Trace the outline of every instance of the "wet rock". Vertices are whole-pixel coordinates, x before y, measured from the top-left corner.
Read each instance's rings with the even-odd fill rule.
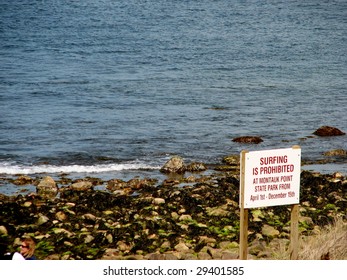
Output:
[[[71,184],[70,189],[77,191],[86,191],[91,190],[93,189],[93,185],[92,182],[86,181],[81,181],[79,182],[78,182]]]
[[[27,201],[25,202],[24,202],[23,206],[26,207],[31,207],[33,203],[31,201]]]
[[[57,220],[61,221],[65,221],[67,219],[67,215],[62,211],[60,211],[56,213],[55,216]]]
[[[216,238],[214,238],[206,236],[200,236],[199,239],[199,243],[204,244],[205,244],[212,247],[216,245],[217,241]]]
[[[127,186],[133,190],[139,190],[143,188],[148,187],[154,186],[157,182],[157,180],[155,179],[145,178],[143,179],[136,178],[132,179],[127,182]]]
[[[234,166],[239,166],[240,162],[240,156],[238,155],[229,155],[224,157],[223,156],[222,161],[223,163]]]
[[[117,248],[121,251],[126,252],[130,252],[130,251],[132,248],[133,247],[129,244],[123,241],[119,241],[118,243],[117,241]]]
[[[347,151],[343,149],[334,149],[336,150],[331,150],[324,153],[324,156],[330,156],[328,157],[337,156],[345,156],[347,155]]]
[[[318,136],[326,137],[327,136],[341,136],[347,134],[345,133],[339,129],[334,127],[328,126],[322,126],[313,133],[314,134]]]
[[[37,222],[38,225],[42,225],[48,222],[49,220],[49,218],[47,216],[40,214]]]
[[[179,221],[191,221],[192,219],[191,215],[184,214],[179,217]]]
[[[184,173],[185,171],[185,165],[183,160],[182,157],[178,156],[174,156],[169,160],[168,160],[160,170],[163,173]]]
[[[165,204],[165,199],[161,198],[154,198],[153,200],[153,204],[157,205],[161,204]]]
[[[34,181],[35,180],[30,177],[25,175],[22,175],[17,178],[17,179],[13,181],[13,184],[18,185],[23,185],[32,184]]]
[[[84,240],[85,243],[91,243],[94,239],[95,238],[91,235],[87,235]]]
[[[108,242],[109,243],[113,243],[113,239],[114,241],[112,234],[108,234],[106,237],[106,238]]]
[[[180,184],[180,181],[178,180],[170,179],[166,179],[162,182],[162,186],[166,187],[173,186]]]
[[[63,228],[53,228],[52,230],[54,234],[59,235],[63,234],[64,235],[65,235],[69,238],[75,235],[75,234]]]
[[[239,166],[233,165],[219,165],[214,167],[214,170],[218,171],[227,172],[232,172],[236,174],[239,174]]]
[[[48,198],[50,199],[55,198],[58,192],[58,188],[53,178],[49,176],[46,176],[40,181],[36,188],[36,191],[38,195],[44,198]]]
[[[96,216],[90,213],[88,213],[83,215],[82,214],[82,218],[88,221],[95,222],[97,218],[96,217]]]
[[[333,176],[331,177],[340,179],[344,178],[343,174],[339,172],[336,172],[331,175]]]
[[[0,236],[4,235],[5,236],[9,235],[8,234],[8,232],[5,226],[0,226]]]
[[[233,138],[232,141],[234,142],[250,144],[258,144],[262,142],[263,142],[262,138],[261,138],[257,136],[240,136],[242,137]]]
[[[0,201],[6,201],[10,200],[10,197],[6,195],[0,193]]]
[[[186,171],[191,172],[201,172],[207,170],[207,168],[205,164],[197,162],[195,162],[188,164],[186,167]]]
[[[208,216],[225,217],[229,215],[229,212],[227,210],[227,206],[225,205],[223,205],[219,207],[207,207],[206,210]]]
[[[123,190],[117,190],[113,191],[113,195],[114,194],[118,196],[124,196],[128,195],[132,193],[132,190],[128,188],[127,188]]]
[[[178,220],[180,216],[179,215],[177,212],[173,212],[172,211],[171,216],[173,220]]]
[[[124,181],[120,179],[112,179],[107,182],[107,186],[106,188],[110,191],[114,192],[114,191],[122,189],[126,187],[127,183]]]

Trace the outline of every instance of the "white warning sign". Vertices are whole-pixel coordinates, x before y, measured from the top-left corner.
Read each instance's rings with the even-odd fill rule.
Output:
[[[241,168],[241,173],[243,169],[245,174],[241,174],[241,185],[244,179],[244,204],[244,208],[253,208],[280,205],[299,204],[300,184],[301,162],[301,148],[289,148],[287,149],[280,149],[259,151],[247,152],[241,165],[244,164]],[[240,200],[242,199],[242,195],[240,195]]]

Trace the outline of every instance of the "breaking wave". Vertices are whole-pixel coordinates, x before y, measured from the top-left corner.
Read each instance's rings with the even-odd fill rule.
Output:
[[[28,166],[20,165],[0,164],[0,174],[12,175],[19,174],[26,174],[57,173],[102,173],[115,171],[132,170],[156,170],[161,168],[158,166],[153,166],[142,163],[124,163],[122,164],[113,164],[87,165],[67,165],[63,166],[47,165],[42,165]]]

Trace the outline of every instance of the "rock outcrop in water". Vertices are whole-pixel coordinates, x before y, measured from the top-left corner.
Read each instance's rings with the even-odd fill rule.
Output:
[[[264,141],[263,140],[263,139],[257,136],[240,136],[242,137],[237,137],[232,139],[233,142],[243,143],[250,144],[258,144]]]
[[[313,133],[314,134],[318,136],[326,137],[329,136],[341,136],[346,134],[346,133],[337,128],[329,126],[322,126]]]

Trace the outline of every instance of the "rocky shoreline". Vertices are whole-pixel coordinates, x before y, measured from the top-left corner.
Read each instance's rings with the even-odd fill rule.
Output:
[[[104,182],[97,178],[87,178],[71,181],[65,179],[57,180],[47,177],[38,179],[20,175],[13,183],[20,185],[35,184],[37,192],[12,196],[0,195],[1,220],[0,234],[9,241],[9,249],[14,251],[20,237],[27,235],[32,236],[37,242],[36,256],[40,259],[61,259],[65,260],[96,259],[180,260],[237,259],[239,252],[239,156],[229,156],[224,158],[221,165],[211,167],[200,163],[194,163],[183,167],[177,158],[174,166],[165,165],[161,171],[168,174],[167,178],[160,182],[156,179],[146,178],[142,179],[136,178],[126,181],[115,179]],[[301,175],[300,212],[299,228],[301,236],[314,235],[326,225],[333,223],[337,216],[346,219],[347,208],[346,179],[344,175],[337,173],[326,175],[302,170]],[[274,248],[281,246],[288,247],[290,232],[290,205],[259,209],[252,209],[249,214],[249,259],[273,259]],[[107,183],[107,190],[96,190],[96,186]],[[177,168],[174,173],[172,168]]]

